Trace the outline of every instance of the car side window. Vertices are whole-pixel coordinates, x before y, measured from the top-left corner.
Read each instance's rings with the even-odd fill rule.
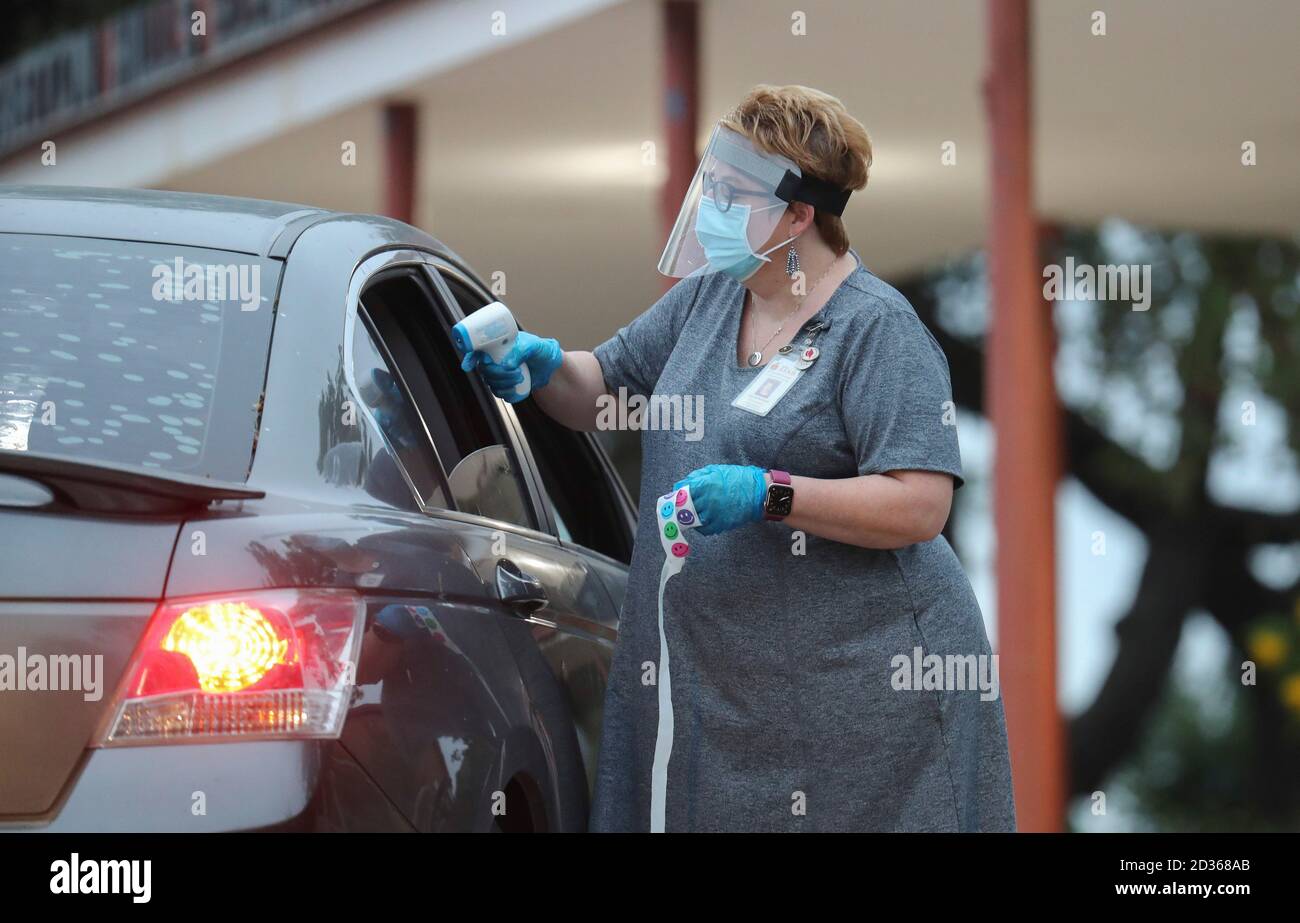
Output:
[[[561,539],[601,553],[615,560],[630,564],[632,539],[614,486],[586,436],[572,431],[552,419],[530,399],[513,405],[543,484],[545,497]],[[464,313],[468,314],[488,303],[481,295],[453,274],[444,272],[442,276]]]
[[[485,397],[472,378],[461,371],[447,322],[440,314],[427,281],[416,270],[400,269],[379,276],[361,294],[364,315],[373,329],[381,349],[389,355],[402,392],[406,394],[421,426],[417,435],[432,444],[441,471],[445,472],[450,500],[436,505],[533,529],[537,526],[514,452],[490,418]]]
[[[606,468],[600,464],[588,439],[553,420],[532,401],[524,401],[514,406],[545,488],[546,497],[562,539],[601,553],[615,560],[630,564],[632,541],[622,507]]]
[[[362,480],[361,471],[368,491],[401,507],[399,493],[408,487],[402,483],[402,471],[423,505],[445,507],[450,505],[450,494],[445,476],[424,432],[423,425],[400,381],[376,340],[370,320],[362,310],[354,332],[351,357],[353,373],[359,395],[401,467],[395,467],[390,459],[385,465],[382,454],[367,463],[364,442],[342,443],[328,459],[328,468],[342,467],[357,470],[345,476],[325,472],[333,480],[353,482]],[[343,448],[351,449],[356,458],[336,457]]]

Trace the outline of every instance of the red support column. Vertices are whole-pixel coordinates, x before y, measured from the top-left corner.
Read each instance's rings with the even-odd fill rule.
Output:
[[[411,103],[391,103],[385,105],[383,114],[384,172],[383,182],[384,196],[383,214],[413,225],[416,197],[417,139],[417,121],[416,106]]]
[[[97,32],[98,56],[98,86],[100,100],[116,87],[117,63],[116,33],[113,27],[113,20],[110,19],[99,26]]]
[[[669,171],[661,192],[661,213],[665,241],[670,232],[684,196],[697,166],[696,135],[698,115],[698,75],[699,71],[698,8],[694,0],[663,0],[663,54],[664,132],[666,149],[662,153]]]
[[[987,405],[996,435],[994,502],[997,543],[996,572],[1001,688],[1006,709],[1019,829],[1026,831],[1063,830],[1066,794],[1063,727],[1057,705],[1055,619],[1055,489],[1060,470],[1059,415],[1052,368],[1054,339],[1051,314],[1044,300],[1032,192],[1031,70],[1029,0],[988,0],[989,63],[985,87],[991,142],[991,198],[988,248],[991,318],[986,354]]]
[[[203,55],[210,54],[215,46],[217,36],[217,29],[219,25],[217,21],[217,5],[216,0],[194,0],[192,7],[192,12],[202,11],[205,15],[205,34],[200,38],[199,45]],[[192,24],[192,18],[187,24],[188,29]]]

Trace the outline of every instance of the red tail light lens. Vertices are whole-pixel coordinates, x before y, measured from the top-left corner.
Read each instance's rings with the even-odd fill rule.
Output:
[[[156,611],[133,659],[99,746],[198,740],[337,737],[341,730],[355,676],[364,616],[363,602],[356,593],[340,590],[269,590],[218,597],[166,601]]]
[[[243,600],[235,601],[197,603],[186,608],[171,624],[161,644],[160,658],[167,653],[179,655],[178,663],[191,669],[182,673],[186,682],[191,671],[203,692],[235,692],[254,687],[265,680],[267,685],[281,685],[300,677],[294,634],[284,622],[283,616],[275,610],[268,612]],[[145,674],[145,685],[159,686],[161,676]],[[271,683],[270,677],[279,667],[290,676],[282,676],[279,683]]]

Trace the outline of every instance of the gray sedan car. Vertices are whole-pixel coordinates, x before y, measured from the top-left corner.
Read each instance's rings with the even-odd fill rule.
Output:
[[[586,823],[608,669],[631,549],[634,508],[596,440],[553,424],[529,402],[505,404],[460,370],[450,326],[493,298],[457,255],[423,232],[394,220],[270,202],[175,193],[11,186],[0,197],[0,830],[583,830]]]

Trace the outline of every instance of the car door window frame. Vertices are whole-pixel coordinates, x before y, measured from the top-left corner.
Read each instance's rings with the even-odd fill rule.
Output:
[[[463,316],[437,272],[437,256],[430,252],[409,248],[380,251],[361,261],[354,271],[347,291],[344,339],[344,370],[346,383],[354,404],[376,433],[383,435],[383,430],[363,399],[356,380],[352,357],[358,324],[366,334],[366,323],[361,317],[363,291],[382,273],[404,267],[422,268],[436,295],[430,307],[452,317],[451,325]],[[513,453],[522,488],[535,522],[549,528],[550,517],[537,490],[531,459],[520,446],[517,428],[505,425],[499,413],[495,420],[488,411],[493,402],[502,403],[495,397],[488,397],[478,381],[471,383],[478,394],[489,424]],[[421,513],[432,517],[487,526],[555,543],[559,540],[551,532],[529,526],[432,505],[426,502],[400,459],[393,457]],[[432,439],[426,431],[427,447],[441,470],[445,482],[449,475]],[[378,342],[382,355],[388,358],[387,349]],[[416,408],[422,426],[426,426],[420,411]]]
[[[627,566],[627,562],[613,558],[603,552],[575,541],[567,542],[560,538],[558,525],[553,515],[552,503],[546,500],[545,486],[536,460],[523,428],[512,406],[507,402],[498,398],[496,402],[504,422],[514,431],[520,463],[535,480],[535,491],[544,514],[545,527],[559,544],[582,549],[586,553],[596,555],[620,566]],[[574,431],[574,436],[584,443],[588,456],[600,471],[621,507],[620,512],[626,524],[627,543],[630,549],[635,537],[636,509],[621,479],[617,477],[609,460],[590,433]],[[492,297],[467,269],[444,259],[435,259],[426,268],[435,279],[435,287],[457,317],[464,317],[458,300],[440,276],[445,273],[487,302],[493,301]]]
[[[434,439],[428,429],[428,422],[416,403],[409,398],[412,392],[398,363],[363,305],[358,310],[358,322],[374,350],[401,391],[423,437],[422,450],[426,451],[433,463],[433,473],[437,482],[431,494],[440,491],[449,503],[453,501],[448,472]],[[391,441],[389,434],[379,423],[367,401],[357,399],[360,391],[352,390],[353,406],[359,408],[384,440],[397,468],[422,509],[440,509],[445,508],[427,500],[417,484],[414,476]],[[351,351],[345,364],[350,386],[355,372],[355,354]]]

